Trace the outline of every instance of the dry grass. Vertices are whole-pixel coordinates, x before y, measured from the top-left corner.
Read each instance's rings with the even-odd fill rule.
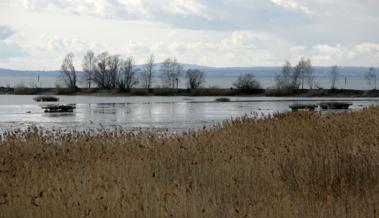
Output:
[[[322,116],[311,113],[291,113],[260,120],[244,118],[224,123],[224,127],[178,136],[164,136],[151,133],[129,133],[121,131],[105,132],[94,135],[79,133],[68,134],[40,133],[36,130],[10,134],[0,143],[0,217],[142,217],[321,217],[379,217],[379,108],[372,108],[360,112],[336,114]]]

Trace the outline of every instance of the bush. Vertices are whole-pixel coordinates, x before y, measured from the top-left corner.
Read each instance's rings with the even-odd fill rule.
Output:
[[[262,90],[262,87],[259,81],[255,79],[255,77],[251,74],[247,74],[243,76],[240,76],[234,84],[235,87],[239,90],[244,93],[257,93],[258,90]]]
[[[153,90],[154,95],[161,96],[168,96],[175,95],[179,92],[178,91],[177,89],[169,88],[157,88]]]
[[[24,84],[19,84],[15,85],[14,89],[14,93],[17,94],[25,94],[27,89]]]
[[[266,89],[265,91],[265,95],[268,96],[291,96],[295,94],[296,94],[296,90],[289,88],[280,88],[282,89],[278,88],[274,88],[272,89]]]
[[[202,89],[195,89],[190,91],[190,95],[193,96],[228,96],[235,95],[237,94],[237,90],[233,89],[229,89],[211,88],[206,88]]]
[[[131,95],[141,96],[145,96],[149,95],[149,90],[147,89],[131,89],[130,92]]]
[[[57,95],[71,95],[75,93],[75,91],[73,89],[69,88],[63,88],[58,85],[56,86],[56,90],[55,90]]]
[[[19,95],[30,95],[37,94],[42,90],[39,88],[31,88],[27,87],[23,84],[17,84],[16,86],[15,84],[14,90],[14,94]]]

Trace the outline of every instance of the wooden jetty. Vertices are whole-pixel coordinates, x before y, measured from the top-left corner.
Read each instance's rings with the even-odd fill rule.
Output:
[[[69,105],[47,105],[41,106],[45,113],[56,113],[69,112],[73,112],[74,109],[76,109],[76,106],[71,104]]]
[[[326,110],[338,110],[349,109],[349,108],[352,104],[353,103],[343,102],[321,102],[320,105],[321,109]]]
[[[319,106],[315,104],[294,104],[289,106],[292,110],[294,112],[301,110],[302,111],[313,111]]]
[[[225,98],[218,98],[214,101],[219,102],[230,102],[230,100],[231,99],[227,98],[223,97]]]
[[[52,96],[38,96],[34,98],[35,101],[40,102],[55,102],[59,101],[59,98]]]

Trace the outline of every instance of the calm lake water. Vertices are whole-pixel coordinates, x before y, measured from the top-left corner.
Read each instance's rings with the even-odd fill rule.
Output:
[[[353,103],[352,110],[358,110],[371,105],[379,105],[379,98],[353,98],[355,99],[343,98],[336,99],[328,98],[282,98],[260,97],[231,97],[231,102],[221,103],[215,102],[215,97],[104,97],[82,96],[59,96],[60,103],[69,104],[76,104],[77,108],[73,113],[45,113],[41,108],[41,104],[33,101],[33,96],[0,95],[0,133],[6,130],[23,129],[33,126],[41,127],[49,129],[76,130],[89,130],[102,128],[111,129],[116,127],[129,128],[139,128],[167,130],[175,132],[179,132],[211,126],[232,118],[236,118],[245,115],[254,116],[262,116],[280,112],[288,112],[290,104],[302,102],[313,103],[318,103],[322,101],[334,100],[347,101]]]
[[[12,87],[20,85],[31,87],[37,86],[40,87],[56,87],[57,84],[63,87],[63,85],[60,79],[56,77],[40,77],[39,80],[35,77],[0,77],[0,86],[8,86]],[[364,90],[373,89],[367,83],[363,76],[350,76],[346,78],[346,84],[345,81],[345,77],[340,77],[337,79],[336,86],[337,88],[348,89],[355,89]],[[204,86],[207,87],[211,87],[228,88],[233,87],[233,83],[237,80],[238,77],[225,77],[207,77]],[[275,83],[275,77],[256,77],[261,83],[264,88],[274,87]],[[316,77],[315,82],[319,87],[326,88],[330,88],[331,85],[329,77]],[[187,87],[185,79],[182,78],[180,82],[180,88],[185,88]],[[160,86],[160,78],[154,78],[154,86]],[[80,83],[80,86],[85,87],[85,84]]]

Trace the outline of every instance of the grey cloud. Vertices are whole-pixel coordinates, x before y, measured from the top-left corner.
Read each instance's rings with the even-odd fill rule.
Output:
[[[0,40],[4,40],[12,36],[15,32],[13,29],[7,26],[1,26],[0,24]]]
[[[28,53],[22,48],[18,45],[14,43],[2,41],[0,41],[0,59],[6,59],[18,57],[23,57],[28,55]]]

